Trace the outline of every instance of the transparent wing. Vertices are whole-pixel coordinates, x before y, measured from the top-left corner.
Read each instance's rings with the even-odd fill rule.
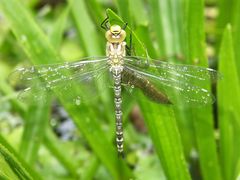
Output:
[[[10,74],[9,79],[12,82],[14,82],[29,83],[37,79],[39,80],[40,79],[45,80],[45,83],[50,82],[57,79],[64,78],[62,79],[69,77],[74,76],[74,74],[87,72],[96,67],[93,66],[95,63],[97,67],[98,66],[102,64],[106,64],[108,58],[106,57],[87,57],[89,58],[85,58],[78,61],[61,63],[54,64],[50,64],[34,66],[20,68],[16,69],[13,73]],[[68,77],[67,74],[71,74]]]
[[[148,79],[151,84],[160,91],[164,92],[171,98],[169,99],[173,99],[176,95],[181,98],[186,102],[193,104],[210,104],[214,102],[214,98],[210,91],[208,90],[207,86],[211,79],[215,81],[221,77],[215,70],[207,68],[195,66],[187,65],[182,65],[169,63],[157,60],[154,60],[141,57],[125,57],[125,68],[130,72],[135,74],[135,76],[141,79]],[[146,88],[141,90],[147,91]]]
[[[62,95],[67,96],[70,101],[86,100],[90,97],[94,97],[97,91],[93,92],[94,88],[95,81],[99,80],[99,77],[107,71],[108,67],[107,61],[107,57],[97,57],[95,58],[86,58],[83,60],[68,63],[64,63],[48,65],[33,66],[25,68],[18,69],[10,75],[10,81],[14,81],[21,86],[24,86],[24,90],[19,93],[19,98],[23,100],[32,98],[37,101],[45,99],[46,95],[53,93],[57,93],[58,95]],[[78,90],[74,89],[77,86],[81,87]],[[80,90],[85,91],[85,93],[81,93]]]

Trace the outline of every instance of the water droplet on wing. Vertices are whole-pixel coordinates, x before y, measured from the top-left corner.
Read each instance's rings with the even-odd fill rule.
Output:
[[[25,35],[21,35],[20,38],[20,40],[23,44],[27,42],[27,36]]]
[[[75,99],[75,103],[78,107],[81,103],[81,99],[78,95],[77,98]]]

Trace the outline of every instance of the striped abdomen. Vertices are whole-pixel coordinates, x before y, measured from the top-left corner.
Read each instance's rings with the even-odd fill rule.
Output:
[[[122,83],[133,85],[134,85],[134,87],[141,89],[141,90],[144,94],[146,96],[151,100],[157,103],[167,104],[171,104],[173,103],[169,100],[168,96],[161,92],[148,80],[140,76],[135,74],[136,73],[126,68],[125,67],[122,73]]]
[[[123,158],[123,134],[122,117],[122,107],[121,88],[121,71],[113,71],[114,87],[114,91],[115,99],[114,97],[115,107],[116,125],[116,143],[119,156],[120,154]]]

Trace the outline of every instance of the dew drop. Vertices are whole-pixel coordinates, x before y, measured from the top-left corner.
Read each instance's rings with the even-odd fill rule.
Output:
[[[69,69],[69,63],[67,62],[65,62],[64,67],[67,69]]]
[[[36,69],[32,66],[30,70],[30,71],[32,74],[35,70]]]
[[[49,81],[46,86],[48,89],[51,88],[51,83]]]
[[[27,36],[25,35],[21,35],[20,38],[20,40],[23,44],[27,42]]]
[[[77,98],[75,99],[75,103],[78,107],[81,103],[81,99],[78,95]]]
[[[185,66],[183,68],[184,71],[187,71],[188,68]]]

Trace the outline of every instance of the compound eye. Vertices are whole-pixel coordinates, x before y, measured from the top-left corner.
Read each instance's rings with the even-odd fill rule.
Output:
[[[111,26],[109,30],[106,32],[105,36],[108,41],[112,43],[116,43],[123,42],[126,37],[126,32],[118,25],[115,25]]]
[[[120,34],[121,30],[122,30],[120,26],[118,25],[114,25],[110,27],[110,31],[113,35],[117,35]]]

